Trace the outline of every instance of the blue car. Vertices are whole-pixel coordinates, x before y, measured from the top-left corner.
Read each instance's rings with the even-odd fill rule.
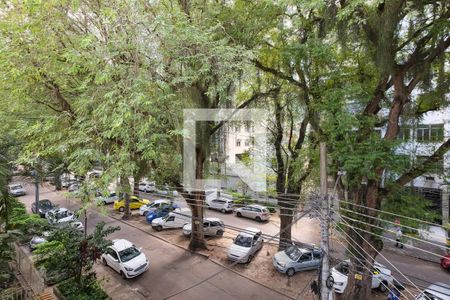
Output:
[[[167,205],[163,206],[156,210],[147,214],[146,219],[149,224],[151,224],[154,219],[163,217],[169,214],[169,212],[173,211],[174,210],[179,207],[178,206],[174,204],[172,205]]]

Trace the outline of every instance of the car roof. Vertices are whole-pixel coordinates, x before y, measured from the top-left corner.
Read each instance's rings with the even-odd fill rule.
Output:
[[[152,202],[154,203],[170,203],[170,200],[164,199],[158,199],[154,201]]]
[[[63,207],[64,208],[56,208],[51,211],[55,212],[59,212],[70,211],[68,209]]]
[[[134,246],[131,242],[125,239],[116,239],[112,241],[113,243],[113,245],[111,247],[117,251],[121,251],[131,247]]]
[[[246,205],[249,207],[259,208],[262,209],[267,207],[260,205],[256,204],[252,204],[250,205]]]
[[[214,217],[208,217],[204,219],[204,220],[212,222],[222,222],[222,220],[218,218]]]
[[[22,186],[22,184],[18,183],[14,184],[10,184],[8,185],[9,187]]]
[[[440,282],[432,284],[425,289],[426,292],[434,295],[439,296],[445,295],[446,296],[450,296],[450,285],[443,283]]]
[[[262,231],[256,228],[250,227],[248,227],[246,228],[238,234],[240,235],[253,237],[256,234],[261,232]]]

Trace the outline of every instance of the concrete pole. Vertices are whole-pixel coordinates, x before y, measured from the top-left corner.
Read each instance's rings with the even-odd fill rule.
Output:
[[[321,141],[320,146],[320,177],[321,199],[321,212],[323,216],[321,219],[321,247],[323,251],[323,254],[321,270],[321,286],[320,294],[321,300],[329,300],[329,290],[326,284],[327,279],[329,274],[329,260],[328,256],[329,250],[329,204],[327,192],[327,161],[326,156],[327,154],[326,143]]]

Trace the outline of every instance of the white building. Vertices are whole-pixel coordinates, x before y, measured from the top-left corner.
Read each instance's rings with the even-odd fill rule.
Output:
[[[409,155],[412,163],[416,163],[426,159],[426,157],[431,156],[444,142],[450,138],[450,107],[438,111],[428,112],[419,120],[406,122],[401,127],[397,138],[404,141],[395,151],[400,155]],[[408,184],[427,199],[431,200],[436,208],[440,209],[442,213],[442,223],[449,223],[449,202],[450,156],[450,151],[447,151],[442,160],[436,163],[429,172],[418,177]],[[385,134],[385,129],[381,129],[381,134]]]

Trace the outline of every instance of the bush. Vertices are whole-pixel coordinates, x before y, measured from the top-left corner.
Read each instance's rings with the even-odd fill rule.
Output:
[[[57,287],[59,291],[66,300],[89,300],[93,299],[98,300],[108,299],[108,296],[103,290],[96,279],[92,277],[83,277],[80,285],[77,283],[74,278],[70,278],[58,284]]]

